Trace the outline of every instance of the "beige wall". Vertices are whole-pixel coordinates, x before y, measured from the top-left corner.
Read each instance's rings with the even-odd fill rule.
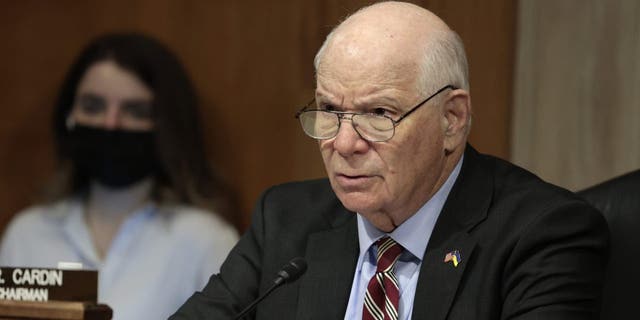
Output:
[[[521,0],[519,14],[519,29],[514,110],[512,160],[535,172],[545,179],[573,190],[578,190],[640,167],[640,79],[640,2],[633,0],[584,1],[580,0]]]

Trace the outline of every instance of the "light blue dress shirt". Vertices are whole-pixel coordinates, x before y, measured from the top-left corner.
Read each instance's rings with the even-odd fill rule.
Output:
[[[47,206],[32,207],[17,215],[6,229],[0,249],[0,265],[7,266],[42,267],[56,268],[59,261],[82,263],[84,269],[98,270],[98,301],[109,305],[113,310],[113,320],[166,319],[182,305],[187,298],[204,287],[210,275],[219,271],[219,267],[238,238],[236,231],[214,214],[187,206],[160,206],[150,205],[134,213],[124,221],[104,258],[100,259],[93,244],[80,201],[69,199]]]
[[[369,281],[376,271],[376,261],[377,249],[373,244],[379,239],[388,235],[405,248],[395,267],[395,274],[399,283],[400,298],[399,305],[399,319],[411,320],[413,305],[419,272],[423,257],[425,251],[436,222],[452,187],[458,176],[463,159],[460,159],[452,172],[445,182],[432,198],[425,203],[417,212],[394,230],[389,235],[379,230],[359,214],[357,216],[359,244],[360,252],[354,277],[345,319],[351,320],[362,318],[364,298]]]

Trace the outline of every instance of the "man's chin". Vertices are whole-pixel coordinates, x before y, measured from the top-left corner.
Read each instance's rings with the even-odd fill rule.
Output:
[[[378,211],[380,206],[379,202],[379,198],[373,197],[370,193],[356,192],[347,192],[345,193],[338,193],[337,195],[344,207],[351,211],[360,213],[367,212],[371,212]]]

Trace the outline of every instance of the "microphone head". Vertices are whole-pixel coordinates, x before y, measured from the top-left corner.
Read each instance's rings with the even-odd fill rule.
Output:
[[[292,259],[289,263],[285,264],[278,273],[278,278],[287,283],[297,280],[307,269],[307,264],[305,260],[301,257],[297,257]]]

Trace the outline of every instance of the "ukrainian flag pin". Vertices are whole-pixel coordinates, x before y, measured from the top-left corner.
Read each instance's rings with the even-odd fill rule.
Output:
[[[458,250],[454,250],[446,254],[444,261],[445,263],[450,262],[452,261],[455,268],[456,267],[457,267],[460,262],[461,264],[462,260],[461,256]]]

